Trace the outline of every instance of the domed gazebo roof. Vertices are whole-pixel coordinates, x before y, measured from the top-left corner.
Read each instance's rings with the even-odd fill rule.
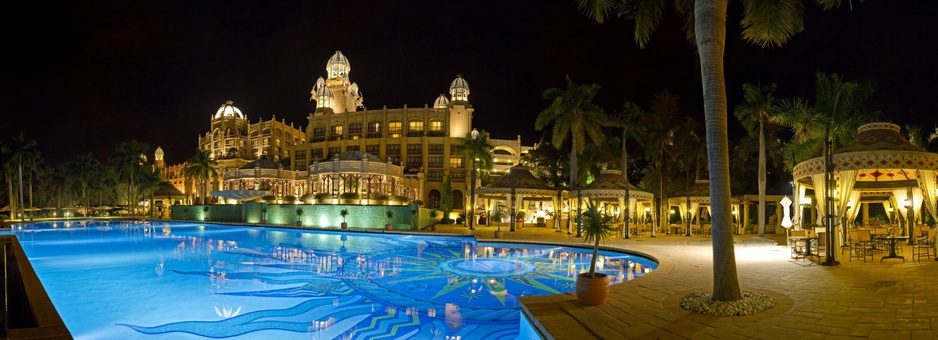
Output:
[[[938,170],[938,154],[927,152],[915,146],[899,133],[900,129],[898,125],[880,122],[862,125],[858,129],[857,137],[850,143],[834,152],[832,156],[834,171],[851,170],[857,170],[857,180],[879,182],[895,180],[915,180],[917,170]],[[812,175],[824,173],[824,157],[816,157],[800,163],[795,166],[793,170],[794,178],[799,180],[804,179]]]
[[[353,150],[351,151],[347,151],[343,153],[337,155],[336,158],[340,160],[359,160],[366,159],[370,161],[381,162],[377,157],[369,153],[361,151]]]
[[[265,169],[279,169],[282,165],[266,158],[260,158],[244,165],[239,169],[254,169],[258,168]]]
[[[535,177],[528,169],[521,165],[517,165],[510,168],[508,173],[489,185],[476,189],[476,193],[480,195],[488,195],[497,196],[510,194],[513,187],[516,194],[527,196],[555,197],[557,193],[556,190],[546,185],[540,180]]]
[[[615,198],[624,197],[627,186],[630,198],[642,200],[652,200],[653,196],[651,193],[643,191],[631,184],[626,182],[619,170],[602,170],[597,179],[580,190],[580,194],[585,197],[596,197],[600,199]],[[571,197],[577,195],[576,191],[570,193]]]
[[[710,201],[710,194],[709,187],[710,181],[706,179],[698,179],[691,186],[688,191],[682,193],[676,196],[670,197],[668,200],[669,204],[685,204],[688,197],[689,197],[691,203],[700,203],[709,205]]]

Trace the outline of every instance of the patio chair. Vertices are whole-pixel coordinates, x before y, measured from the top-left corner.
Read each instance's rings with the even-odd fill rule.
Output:
[[[928,259],[936,256],[935,241],[935,237],[936,233],[931,233],[924,231],[922,237],[917,237],[914,241],[912,247],[912,253],[913,261],[920,260],[923,258]]]
[[[863,258],[864,262],[866,262],[866,256],[873,260],[874,245],[871,234],[869,230],[858,230],[856,231],[851,231],[850,239],[854,241],[851,246],[851,254],[849,258],[851,262],[853,258]]]
[[[791,239],[794,237],[803,236],[807,236],[807,231],[802,229],[803,230],[792,230],[790,234],[788,243],[791,251],[791,259],[805,258],[805,240],[801,240]]]
[[[827,241],[826,232],[817,232],[818,239],[815,241],[816,243],[812,250],[812,256],[818,257],[818,263],[821,263],[822,257],[826,257],[827,245],[826,246]]]

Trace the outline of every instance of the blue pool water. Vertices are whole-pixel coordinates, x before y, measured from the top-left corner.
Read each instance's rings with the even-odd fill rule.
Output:
[[[422,236],[318,231],[173,222],[114,221],[56,222],[20,224],[13,230],[66,325],[76,338],[132,339],[243,338],[276,339],[516,339],[519,333],[518,297],[575,291],[576,274],[589,269],[589,250],[525,244],[476,243],[471,237]],[[603,252],[598,263],[616,284],[642,275],[656,268],[654,261],[628,254]]]

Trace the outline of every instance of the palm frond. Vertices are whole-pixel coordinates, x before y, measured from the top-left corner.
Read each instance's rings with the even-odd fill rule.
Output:
[[[634,39],[640,48],[644,48],[661,19],[663,15],[666,4],[664,0],[635,0],[631,1],[625,1],[616,7],[618,16],[624,19],[634,21],[635,27]]]
[[[600,24],[604,23],[605,20],[609,13],[614,10],[616,3],[612,0],[577,0],[579,11]]]

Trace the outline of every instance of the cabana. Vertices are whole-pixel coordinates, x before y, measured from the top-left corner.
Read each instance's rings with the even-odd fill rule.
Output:
[[[834,218],[837,228],[835,244],[841,246],[846,230],[843,226],[853,224],[860,210],[861,203],[883,203],[886,209],[893,207],[901,214],[903,220],[913,220],[920,215],[923,204],[932,218],[936,218],[936,171],[938,167],[938,154],[927,152],[911,143],[899,133],[900,126],[889,123],[871,123],[859,127],[857,136],[852,142],[831,154],[834,176]],[[825,203],[826,199],[825,170],[824,157],[816,157],[797,164],[793,169],[795,206],[799,208],[803,202],[817,209],[817,217],[813,222],[821,225],[826,212]],[[903,234],[910,235],[910,223],[904,223]],[[807,189],[813,189],[814,201],[805,196]],[[801,217],[802,227],[808,227],[812,221]],[[801,209],[795,209],[797,219],[802,213]]]
[[[689,218],[697,228],[694,232],[703,235],[709,235],[710,231],[708,226],[703,226],[700,220],[711,214],[710,185],[709,180],[703,179],[698,179],[692,184],[688,190],[681,194],[673,197],[669,197],[667,201],[670,213],[671,207],[678,207],[678,213],[683,225],[670,228],[670,233],[682,234]],[[741,222],[745,220],[744,217],[748,216],[739,197],[731,198],[733,218],[733,224],[737,234],[740,233]]]
[[[505,206],[512,212],[519,211],[524,212],[526,221],[533,222],[546,227],[546,220],[553,220],[553,227],[559,231],[558,218],[562,212],[557,209],[560,205],[559,199],[563,200],[564,192],[558,195],[558,191],[544,184],[538,179],[526,168],[520,165],[516,165],[509,169],[508,173],[493,183],[475,190],[476,194],[481,198],[486,199],[485,211],[491,217],[493,209],[497,208],[497,201],[505,200]],[[509,217],[513,225],[516,218]],[[551,205],[543,204],[547,202]]]
[[[596,180],[579,190],[579,196],[586,199],[597,200],[608,213],[612,209],[614,215],[618,216],[617,221],[622,223],[622,231],[624,236],[624,224],[623,215],[626,210],[626,188],[628,188],[628,202],[629,222],[634,223],[640,221],[645,221],[649,212],[644,209],[646,207],[651,207],[653,203],[653,194],[642,190],[627,182],[624,178],[619,170],[602,170]],[[575,198],[578,194],[578,191],[573,191],[568,195]],[[629,227],[633,230],[642,230],[639,228]]]

